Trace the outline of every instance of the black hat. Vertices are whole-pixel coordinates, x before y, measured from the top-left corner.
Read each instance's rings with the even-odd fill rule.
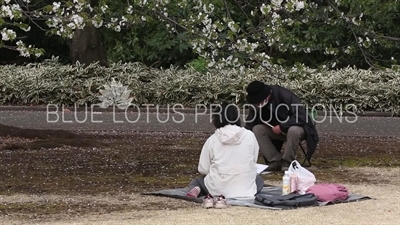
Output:
[[[261,102],[269,96],[272,92],[271,88],[260,81],[252,81],[247,87],[247,94],[246,98],[249,104],[257,104]]]

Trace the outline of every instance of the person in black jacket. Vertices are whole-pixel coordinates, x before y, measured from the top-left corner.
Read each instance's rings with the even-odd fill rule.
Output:
[[[259,144],[261,152],[265,160],[269,165],[266,171],[282,171],[286,170],[292,161],[295,160],[295,154],[301,140],[306,140],[307,144],[307,157],[310,159],[316,148],[319,138],[315,126],[298,96],[291,91],[278,85],[267,85],[260,81],[253,81],[248,86],[246,99],[253,107],[249,107],[249,113],[245,122],[245,128],[253,131]],[[286,140],[285,150],[282,155],[281,148]]]

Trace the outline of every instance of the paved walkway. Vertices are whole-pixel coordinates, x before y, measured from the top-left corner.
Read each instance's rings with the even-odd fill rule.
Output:
[[[173,132],[194,132],[199,131],[204,132],[212,132],[214,129],[210,121],[210,115],[176,114],[135,113],[133,112],[129,113],[95,112],[91,113],[77,112],[79,113],[69,112],[48,114],[42,111],[0,111],[0,123],[25,128],[48,129],[83,130],[109,130],[132,131],[150,131]],[[335,116],[331,117],[318,117],[317,128],[321,135],[328,134],[334,134],[364,136],[400,136],[400,118],[382,117],[345,117],[339,118]]]

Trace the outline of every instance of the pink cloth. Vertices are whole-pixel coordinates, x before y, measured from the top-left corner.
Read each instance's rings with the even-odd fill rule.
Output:
[[[317,196],[319,201],[329,201],[331,202],[339,200],[346,200],[348,197],[349,192],[347,188],[345,186],[338,184],[317,184],[312,186],[306,190],[306,193],[312,193],[316,196]]]

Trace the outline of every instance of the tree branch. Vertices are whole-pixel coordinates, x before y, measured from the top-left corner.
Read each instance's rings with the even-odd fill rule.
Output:
[[[182,28],[186,31],[190,30],[184,26],[180,24],[174,20],[166,16],[159,12],[153,11],[153,13],[165,19],[166,20],[167,20],[178,26]]]
[[[41,30],[44,31],[48,31],[44,29],[38,24],[24,11],[23,10],[24,15],[26,15],[33,24]]]
[[[372,67],[372,68],[376,68],[375,67],[372,62],[370,58],[367,56],[365,52],[362,48],[358,42],[356,33],[355,32],[352,26],[354,25],[345,20],[345,24],[348,24],[350,29],[351,30],[356,43],[362,54],[364,58],[368,65]],[[331,1],[328,0],[328,4],[338,13],[341,13],[339,9],[332,4]]]
[[[235,4],[236,2],[239,8],[240,8],[242,12],[246,17],[247,20],[250,20],[246,13],[242,7],[238,2],[239,1],[235,1]]]
[[[351,26],[350,28],[351,30],[357,44],[357,45],[362,53],[362,54],[368,65],[369,65],[374,68],[374,65],[373,64],[364,51],[360,45],[357,40],[357,35],[356,35],[354,30]]]
[[[379,36],[382,38],[394,41],[399,41],[400,43],[400,38],[388,36],[381,35],[383,36]]]
[[[17,46],[15,46],[3,45],[2,47],[6,49],[12,50],[16,50],[17,48]]]
[[[227,17],[230,17],[228,18],[232,19],[231,16],[228,5],[226,1],[227,0],[223,0],[226,11]]]

